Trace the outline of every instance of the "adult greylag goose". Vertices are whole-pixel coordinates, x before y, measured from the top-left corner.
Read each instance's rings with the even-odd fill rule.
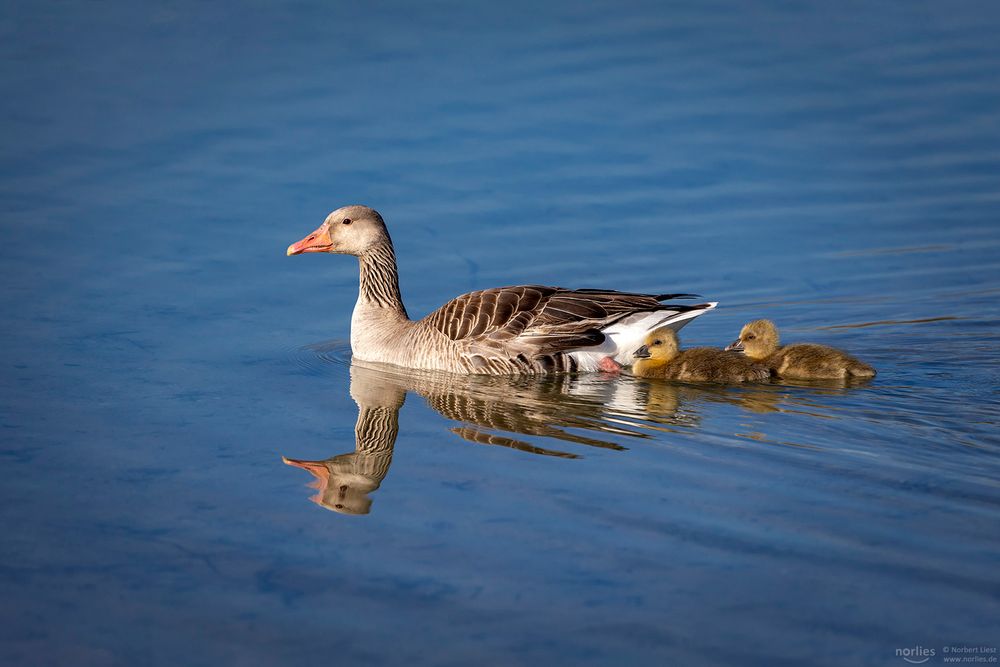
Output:
[[[420,320],[410,320],[401,298],[394,247],[380,213],[366,206],[348,206],[332,212],[317,230],[287,248],[288,255],[316,252],[356,255],[360,262],[360,290],[351,321],[351,348],[356,359],[406,367],[469,374],[497,375],[597,370],[607,358],[626,365],[633,361],[631,352],[639,346],[646,333],[661,326],[677,330],[693,318],[715,307],[716,303],[682,304],[662,302],[692,296],[683,294],[641,294],[595,289],[571,289],[534,285],[492,288],[461,295]]]

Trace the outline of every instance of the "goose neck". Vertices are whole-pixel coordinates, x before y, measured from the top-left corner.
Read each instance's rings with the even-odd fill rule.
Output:
[[[407,319],[407,314],[401,298],[396,260],[392,243],[384,243],[373,248],[359,256],[360,278],[359,303],[363,303],[368,308],[386,309]]]

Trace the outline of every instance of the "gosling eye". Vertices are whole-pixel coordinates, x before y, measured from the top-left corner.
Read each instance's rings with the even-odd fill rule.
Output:
[[[349,218],[345,218],[342,222],[342,224],[346,225],[350,225],[352,222],[353,221]]]
[[[748,340],[752,340],[756,337],[755,336],[754,334],[750,334],[745,337],[747,341]]]
[[[658,340],[654,340],[652,344],[655,346],[656,345],[660,345],[662,344],[662,340],[656,339]]]

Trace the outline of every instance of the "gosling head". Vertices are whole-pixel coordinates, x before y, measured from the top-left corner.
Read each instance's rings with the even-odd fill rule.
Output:
[[[777,351],[780,343],[778,332],[774,323],[769,320],[763,319],[749,322],[742,328],[738,339],[724,349],[741,352],[751,359],[763,359]]]
[[[341,208],[329,214],[322,225],[309,235],[288,247],[287,256],[319,252],[354,255],[359,256],[376,247],[391,242],[383,220],[378,212],[366,206],[355,205]]]
[[[644,345],[634,351],[633,356],[639,359],[646,359],[663,363],[670,361],[678,354],[679,344],[677,333],[669,328],[661,328],[651,332],[644,338]]]

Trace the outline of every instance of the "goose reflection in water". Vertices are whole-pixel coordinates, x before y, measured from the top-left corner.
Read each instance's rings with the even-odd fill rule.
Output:
[[[372,501],[367,495],[378,489],[389,469],[398,432],[398,414],[407,393],[398,385],[378,381],[362,369],[352,367],[350,392],[359,409],[355,430],[356,451],[338,455],[324,460],[314,461],[283,458],[284,463],[305,469],[316,478],[312,485],[318,493],[310,499],[323,507],[345,514],[369,514]]]
[[[414,371],[356,362],[350,367],[350,394],[358,407],[354,451],[322,460],[283,459],[286,464],[304,469],[316,477],[311,486],[318,492],[310,499],[325,508],[344,514],[369,514],[373,502],[369,494],[377,490],[388,473],[399,428],[399,412],[409,391],[420,395],[429,406],[456,425],[448,430],[466,441],[482,445],[501,446],[532,454],[569,459],[581,458],[578,453],[531,444],[516,435],[545,438],[581,446],[613,450],[629,449],[621,443],[627,439],[649,439],[656,434],[699,426],[698,403],[732,403],[751,413],[802,412],[782,401],[788,397],[781,385],[759,385],[737,389],[719,385],[695,385],[593,374],[534,377],[461,376],[427,371]]]
[[[629,407],[636,401],[628,395],[637,386],[617,382],[601,375],[557,376],[546,378],[516,377],[462,376],[422,371],[400,370],[354,362],[350,369],[350,393],[359,410],[355,430],[355,451],[318,461],[284,458],[285,463],[307,470],[316,478],[312,485],[319,491],[311,500],[324,507],[344,514],[368,514],[371,507],[370,493],[378,489],[388,471],[399,427],[398,414],[408,392],[420,394],[430,407],[457,424],[450,431],[469,442],[507,447],[534,454],[564,458],[579,458],[578,454],[536,446],[507,434],[518,434],[550,438],[581,445],[616,450],[626,449],[606,436],[650,437],[627,422]],[[584,435],[567,429],[601,432],[607,437]],[[616,406],[621,423],[613,422]]]

